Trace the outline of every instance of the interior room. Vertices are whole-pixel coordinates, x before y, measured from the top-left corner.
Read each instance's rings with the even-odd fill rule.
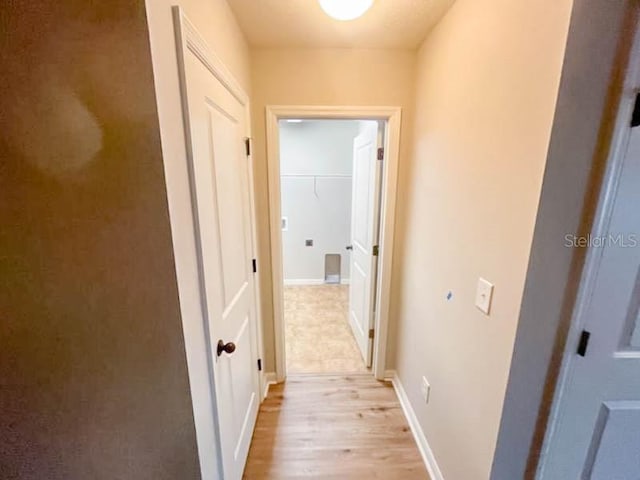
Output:
[[[279,122],[279,130],[282,228],[283,290],[287,372],[291,374],[302,373],[348,373],[367,372],[367,364],[359,349],[349,323],[352,238],[352,213],[354,140],[363,129],[370,128],[377,129],[377,121],[313,119],[284,119]]]

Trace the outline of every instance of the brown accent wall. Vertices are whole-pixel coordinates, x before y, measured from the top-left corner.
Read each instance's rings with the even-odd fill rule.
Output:
[[[132,0],[101,2],[45,0],[37,2],[3,2],[0,11],[0,237],[0,479],[196,479],[200,477],[174,266],[144,2]]]

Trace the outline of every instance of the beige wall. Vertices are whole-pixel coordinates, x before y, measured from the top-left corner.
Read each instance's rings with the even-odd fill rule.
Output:
[[[113,0],[106,5],[78,0],[44,0],[37,2],[4,2],[2,6],[1,65],[0,93],[0,460],[1,479],[41,480],[94,479],[167,480],[200,478],[172,249],[167,203],[144,5],[136,0]]]
[[[262,308],[264,323],[266,371],[275,370],[272,292],[269,232],[268,192],[265,134],[265,105],[317,105],[402,106],[402,124],[400,162],[407,161],[413,98],[414,70],[415,53],[411,51],[394,50],[338,49],[259,49],[252,51],[252,116],[256,173],[256,196],[259,238],[259,256],[265,268],[259,269],[262,292]]]
[[[629,50],[632,45],[639,12],[637,1],[579,0],[573,6],[557,104],[524,292],[491,478],[496,480],[534,477],[550,410],[550,406],[568,334],[586,250],[566,248],[562,240],[568,232],[586,236],[591,230],[609,151],[612,132],[615,123]]]
[[[248,47],[231,11],[225,0],[146,0],[160,129],[176,268],[192,398],[202,475],[206,479],[219,478],[219,464],[216,454],[216,444],[208,363],[208,350],[199,294],[198,269],[183,126],[174,30],[171,5],[180,5],[187,16],[243,88],[248,92],[250,88],[250,60]]]
[[[397,247],[394,289],[395,316],[399,320],[396,368],[445,478],[460,480],[488,479],[491,467],[523,290],[558,88],[572,1],[514,2],[510,0],[458,0],[422,45],[418,55],[412,155],[402,168],[400,212],[396,235]],[[475,285],[480,275],[495,284],[491,316],[486,316],[474,307]],[[420,380],[424,374],[432,385],[430,403],[425,405],[420,394]],[[454,297],[445,299],[450,290]]]

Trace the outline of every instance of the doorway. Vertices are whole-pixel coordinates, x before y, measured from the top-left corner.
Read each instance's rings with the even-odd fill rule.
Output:
[[[172,7],[176,34],[186,148],[186,166],[189,172],[188,185],[194,224],[194,253],[197,259],[197,283],[192,290],[199,292],[202,311],[202,332],[206,335],[203,343],[195,347],[206,355],[206,368],[197,369],[199,394],[193,401],[197,427],[213,428],[204,434],[215,439],[215,451],[208,448],[207,469],[213,477],[233,480],[242,478],[260,403],[260,379],[257,364],[260,347],[260,334],[256,297],[257,284],[252,263],[254,256],[254,228],[250,154],[248,150],[249,120],[248,97],[209,48],[180,7]]]
[[[279,123],[280,171],[282,227],[283,290],[286,358],[287,373],[367,373],[371,365],[372,341],[368,333],[372,328],[377,258],[374,254],[378,239],[381,155],[378,161],[378,149],[383,149],[384,123],[373,120],[297,119],[281,119]]]
[[[399,139],[400,109],[393,107],[367,108],[332,107],[267,107],[267,130],[276,371],[276,381],[284,381],[289,367],[292,373],[337,373],[372,372],[377,379],[385,378],[385,362]]]
[[[637,479],[639,470],[640,420],[640,239],[640,216],[638,209],[640,184],[640,22],[634,24],[632,46],[617,111],[602,189],[598,199],[593,226],[587,236],[565,235],[564,244],[567,248],[586,248],[585,263],[569,331],[536,477],[540,479],[575,478],[594,480]]]

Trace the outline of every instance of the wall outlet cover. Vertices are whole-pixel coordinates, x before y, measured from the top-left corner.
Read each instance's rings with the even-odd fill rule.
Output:
[[[430,403],[429,402],[430,392],[430,385],[427,379],[423,375],[421,385],[421,394],[426,404]]]
[[[477,308],[487,315],[489,315],[491,307],[492,297],[494,285],[482,278],[479,278],[476,291],[475,304]]]

